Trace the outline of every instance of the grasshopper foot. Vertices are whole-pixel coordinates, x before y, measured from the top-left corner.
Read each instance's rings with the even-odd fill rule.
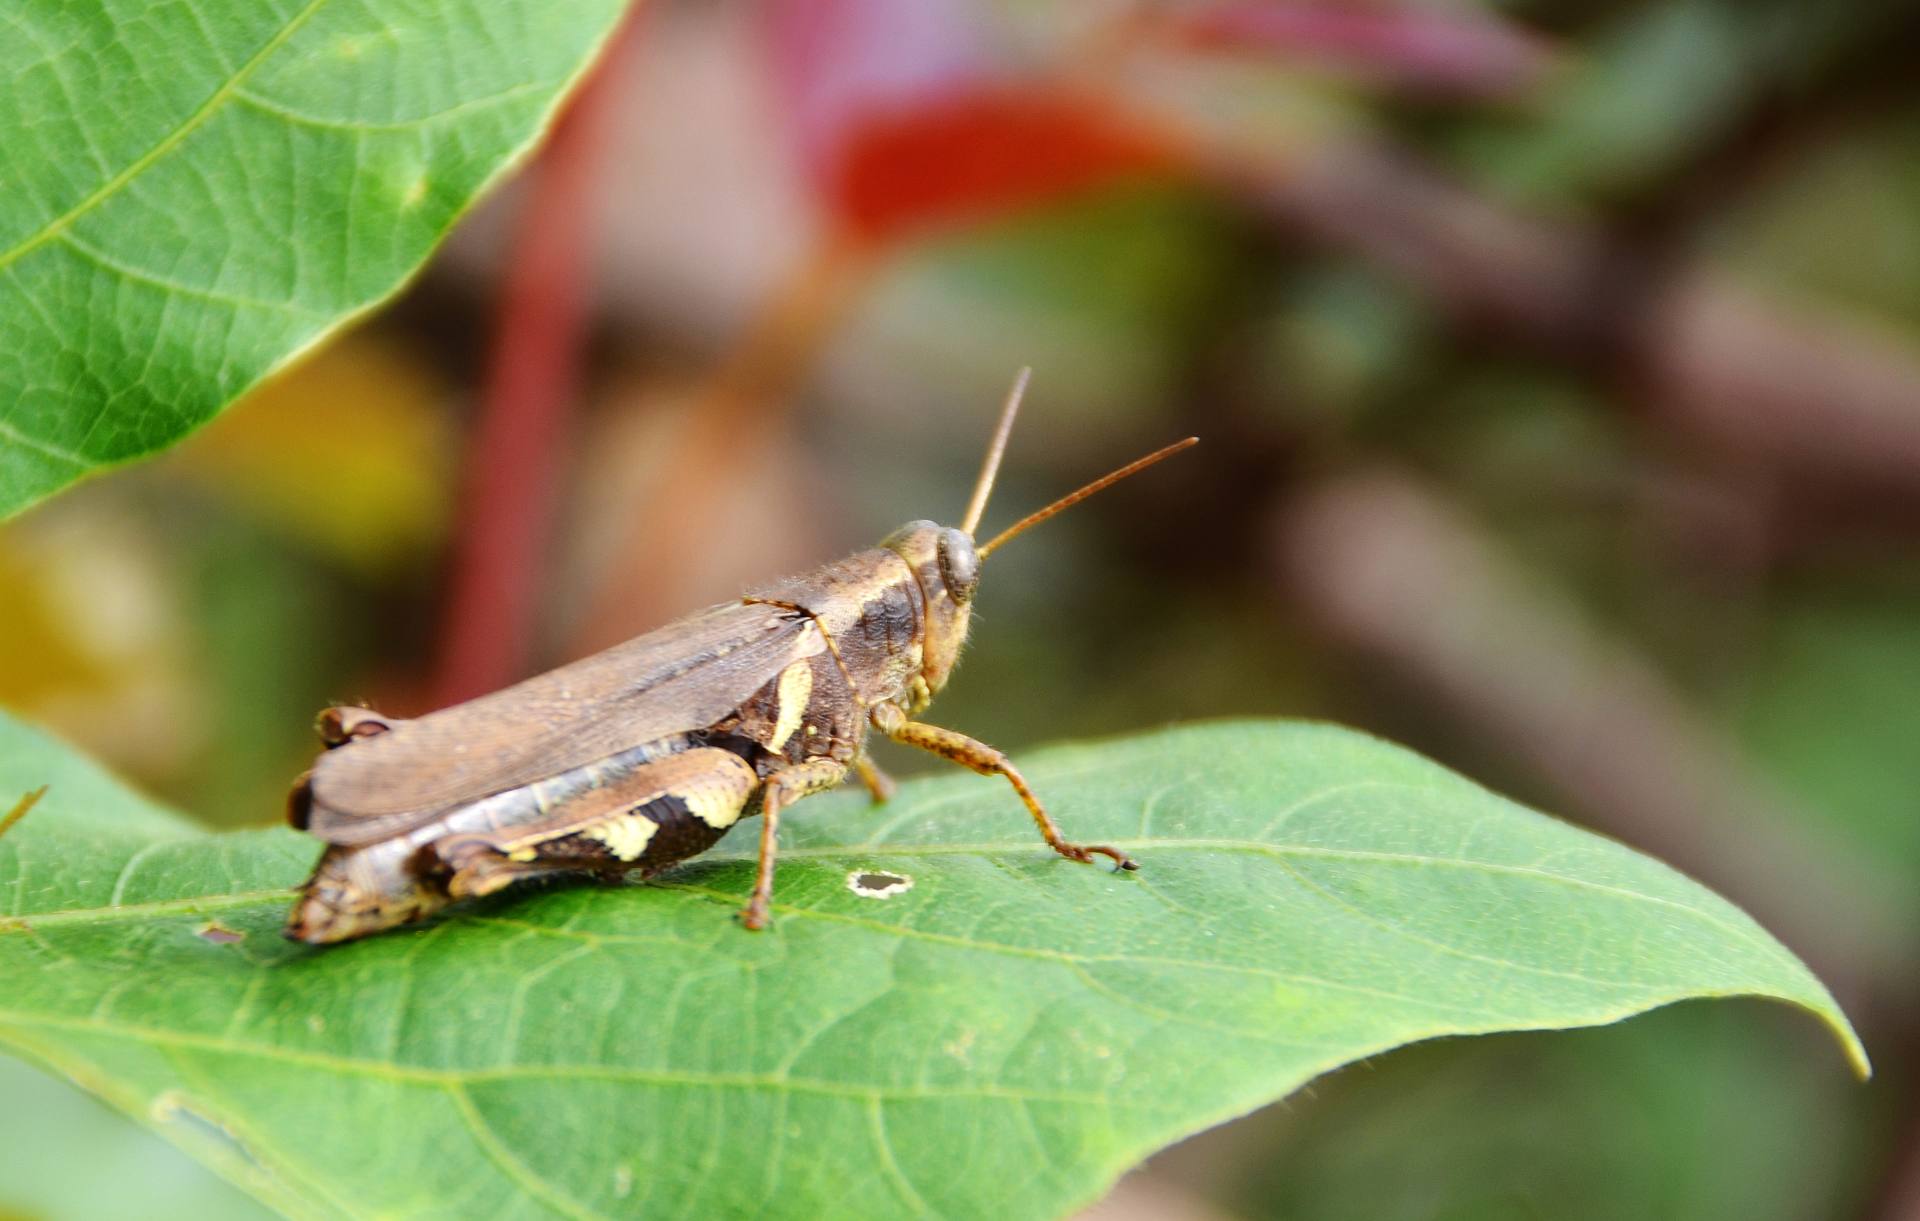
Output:
[[[1141,867],[1135,860],[1117,848],[1102,844],[1081,845],[1059,840],[1051,845],[1061,855],[1078,862],[1091,864],[1096,856],[1105,856],[1113,860],[1118,870],[1127,871],[1136,871]]]

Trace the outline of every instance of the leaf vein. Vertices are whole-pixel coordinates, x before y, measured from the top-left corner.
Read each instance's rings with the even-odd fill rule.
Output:
[[[308,21],[327,4],[329,0],[309,0],[306,6],[298,12],[191,114],[150,149],[69,209],[0,255],[0,268],[7,267],[65,230],[77,220],[125,187],[132,179],[176,148],[216,113],[246,81],[266,63]]]
[[[329,319],[331,314],[287,302],[230,293],[185,283],[128,264],[68,232],[62,232],[54,238],[88,262],[123,279],[148,286],[171,295],[191,298],[243,309],[256,309],[319,321]]]
[[[1427,936],[1397,922],[1376,916],[1330,889],[1322,886],[1283,860],[1282,865],[1301,885],[1360,922],[1417,944],[1423,945],[1447,955],[1531,974],[1567,979],[1597,986],[1621,989],[1645,990],[1646,984],[1638,981],[1605,979],[1570,971],[1563,971],[1470,951]]]
[[[913,1214],[923,1216],[932,1215],[933,1211],[912,1184],[899,1163],[887,1131],[883,1101],[877,1096],[869,1099],[866,1107],[869,1131],[883,1172],[903,1202]]]
[[[559,1190],[551,1182],[513,1155],[486,1121],[463,1086],[451,1081],[444,1089],[484,1156],[521,1188],[577,1221],[613,1221],[610,1217],[590,1209]]]
[[[475,111],[496,107],[531,94],[556,91],[564,81],[531,81],[518,84],[491,94],[469,99],[437,111],[405,119],[383,122],[332,118],[311,114],[251,90],[238,89],[232,94],[233,100],[255,110],[290,123],[320,130],[353,133],[403,133],[420,129]]]
[[[438,1067],[404,1064],[229,1039],[218,1036],[12,1010],[0,1010],[0,1024],[29,1028],[75,1030],[167,1047],[198,1049],[401,1083],[441,1088],[523,1080],[585,1079],[648,1086],[781,1091],[856,1100],[873,1097],[901,1101],[985,1100],[1097,1106],[1160,1114],[1174,1109],[1131,1100],[1116,1100],[1102,1093],[1027,1090],[991,1083],[977,1083],[959,1086],[905,1088],[753,1073],[647,1068],[616,1063],[537,1063],[463,1067]]]
[[[108,908],[118,907],[128,885],[141,861],[154,852],[167,846],[172,841],[164,840],[157,840],[132,853],[117,875],[108,900]]]
[[[1421,1007],[1450,1010],[1482,1020],[1489,1015],[1483,1008],[1462,1006],[1310,975],[1247,965],[1125,954],[1077,954],[1041,946],[1020,946],[889,924],[853,916],[776,904],[773,910],[784,915],[842,923],[900,937],[1001,954],[1074,964],[1118,963],[1245,975],[1289,984],[1332,989]],[[736,895],[688,886],[673,887],[733,904],[738,902]],[[607,941],[621,940],[619,934],[602,935]]]

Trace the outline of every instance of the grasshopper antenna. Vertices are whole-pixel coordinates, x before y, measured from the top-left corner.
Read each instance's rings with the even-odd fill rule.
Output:
[[[983,514],[1008,442],[1008,438],[1032,372],[1031,367],[1023,367],[1018,372],[1005,400],[1002,412],[960,528],[967,535],[972,536]]]
[[[983,561],[994,550],[1018,535],[1112,485],[1198,443],[1198,437],[1188,437],[1149,454],[1103,476],[1021,519],[976,549],[976,556]]]

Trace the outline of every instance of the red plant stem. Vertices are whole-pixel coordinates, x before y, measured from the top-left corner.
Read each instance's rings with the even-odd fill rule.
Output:
[[[636,9],[608,42],[599,64],[568,105],[528,175],[528,193],[516,225],[479,412],[465,460],[461,509],[448,580],[439,659],[431,690],[433,707],[460,702],[511,683],[529,672],[545,548],[550,532],[572,408],[580,388],[584,333],[590,310],[589,263],[593,234],[587,219],[594,180],[609,131],[623,64],[637,26]]]

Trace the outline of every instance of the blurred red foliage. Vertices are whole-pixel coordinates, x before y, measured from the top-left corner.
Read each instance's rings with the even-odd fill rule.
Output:
[[[836,217],[859,236],[891,239],[922,228],[970,222],[1103,186],[1117,179],[1175,174],[1183,162],[1183,149],[1171,135],[1153,130],[1110,104],[1053,86],[992,85],[964,90],[897,110],[873,112],[852,124],[826,173],[823,191]]]

